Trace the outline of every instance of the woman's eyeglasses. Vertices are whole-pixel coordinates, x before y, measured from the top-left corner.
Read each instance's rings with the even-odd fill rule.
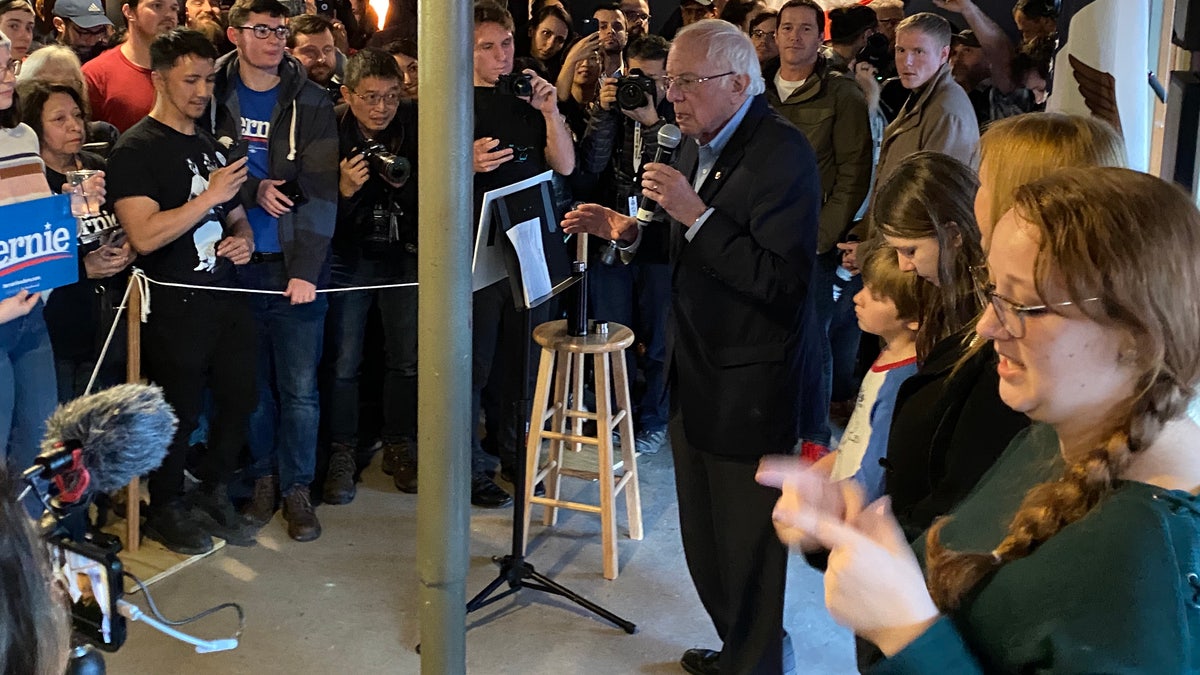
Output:
[[[1001,325],[1012,338],[1019,339],[1025,336],[1025,321],[1027,317],[1037,317],[1052,313],[1054,308],[1076,305],[1074,301],[1068,301],[1038,305],[1027,305],[996,292],[996,285],[990,281],[987,267],[971,267],[970,271],[975,282],[975,287],[982,303],[990,304]],[[1099,301],[1097,296],[1081,301],[1086,302]]]
[[[6,63],[2,65],[2,73],[10,73],[15,77],[21,72],[22,61],[15,59],[11,59]]]

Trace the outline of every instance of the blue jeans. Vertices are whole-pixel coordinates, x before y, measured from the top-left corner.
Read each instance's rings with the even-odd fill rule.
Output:
[[[854,383],[854,371],[861,334],[854,311],[853,297],[862,287],[861,274],[846,280],[837,275],[841,260],[840,251],[835,250],[818,256],[813,273],[809,299],[813,304],[821,329],[822,338],[820,342],[822,370],[819,399],[826,412],[831,401],[841,401],[853,398],[857,392]],[[821,429],[805,429],[804,439],[828,445],[831,435],[826,415],[826,422]]]
[[[280,295],[251,295],[251,303],[258,334],[257,380],[258,404],[250,419],[248,442],[252,458],[251,475],[258,478],[272,474],[278,468],[281,491],[285,495],[300,487],[307,487],[314,479],[320,410],[317,379],[328,300],[322,293],[311,303],[294,305]],[[286,272],[282,261],[247,264],[239,269],[239,280],[246,289],[282,290],[287,284]]]
[[[597,257],[588,269],[589,299],[592,317],[598,320],[615,322],[628,326],[634,331],[637,342],[643,343],[646,349],[642,367],[646,389],[635,402],[637,430],[655,431],[665,429],[668,423],[669,411],[665,366],[667,321],[671,299],[671,271],[668,263],[639,263],[604,265]],[[627,368],[631,386],[636,372],[636,348],[626,349]]]
[[[46,418],[53,412],[57,401],[56,380],[51,344],[43,315],[43,304],[39,302],[28,315],[0,324],[0,452],[10,471],[18,472],[28,468],[39,453]]]
[[[389,443],[416,439],[417,371],[417,287],[392,289],[351,291],[331,294],[328,327],[334,365],[333,381],[329,398],[328,421],[331,441],[353,446],[358,444],[360,368],[363,360],[365,329],[372,302],[378,303],[383,328],[385,373],[382,396],[382,442]],[[386,259],[359,258],[353,261],[334,255],[331,279],[334,288],[416,282],[416,253],[398,252]]]

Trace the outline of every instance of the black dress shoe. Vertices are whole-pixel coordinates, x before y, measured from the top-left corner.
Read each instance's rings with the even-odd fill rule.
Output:
[[[685,671],[694,675],[715,675],[719,674],[718,660],[721,652],[700,648],[694,648],[685,651],[680,661],[680,665]]]
[[[483,473],[472,475],[471,492],[471,501],[474,506],[485,508],[503,508],[512,504],[512,497]]]

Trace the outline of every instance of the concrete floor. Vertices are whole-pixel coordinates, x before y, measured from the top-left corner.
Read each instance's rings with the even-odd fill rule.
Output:
[[[255,548],[226,548],[154,585],[151,591],[161,610],[171,619],[187,616],[222,602],[237,601],[247,612],[246,630],[238,650],[205,656],[140,624],[132,624],[128,641],[120,652],[106,657],[110,674],[198,673],[313,674],[365,675],[419,672],[415,557],[416,497],[396,492],[375,459],[351,505],[319,507],[324,536],[308,545],[289,540],[280,516],[264,529]],[[599,517],[564,510],[555,529],[542,528],[536,508],[528,558],[539,571],[639,626],[631,636],[566,601],[529,589],[467,616],[467,670],[472,673],[568,675],[578,673],[682,674],[676,660],[687,648],[718,646],[715,633],[695,594],[683,560],[669,451],[639,460],[645,537],[640,543],[628,539],[622,502],[619,519],[620,577],[606,582],[601,573]],[[823,607],[821,577],[795,557],[790,566],[786,626],[794,643],[798,673],[854,673],[852,635],[832,622]],[[472,510],[470,561],[467,594],[474,595],[496,576],[491,556],[509,552],[512,510]],[[208,638],[228,637],[236,626],[231,612],[204,619],[186,630]],[[595,501],[597,485],[567,479],[563,495]],[[130,599],[145,607],[139,595]]]

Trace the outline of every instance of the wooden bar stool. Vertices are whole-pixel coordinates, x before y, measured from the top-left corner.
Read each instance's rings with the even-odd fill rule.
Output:
[[[624,352],[634,341],[634,332],[622,325],[609,322],[609,333],[575,337],[568,335],[566,320],[543,323],[534,330],[533,338],[542,348],[527,444],[525,496],[527,505],[540,504],[545,507],[543,524],[554,525],[559,507],[600,514],[601,520],[604,578],[615,579],[619,573],[616,539],[616,495],[625,489],[630,539],[641,540],[643,536],[628,377]],[[560,500],[560,479],[563,475],[600,481],[600,505]],[[597,448],[597,470],[593,472],[564,466],[564,448],[568,445],[577,453],[586,445]],[[592,356],[595,377],[596,413],[582,409],[585,360]],[[620,435],[620,464],[615,466],[611,435],[616,428]],[[585,420],[596,420],[596,436],[584,436],[582,427]],[[547,462],[539,468],[542,440],[550,440]],[[533,496],[534,485],[545,480],[546,497]],[[525,509],[525,541],[522,548],[527,544],[531,509]],[[552,376],[554,381],[554,400],[550,400]],[[551,430],[545,430],[547,420],[551,422]],[[615,393],[616,411],[611,409]]]

